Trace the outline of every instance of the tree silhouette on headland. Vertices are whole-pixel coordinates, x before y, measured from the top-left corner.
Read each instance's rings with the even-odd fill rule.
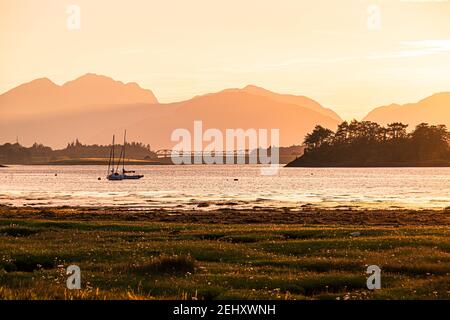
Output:
[[[305,137],[304,143],[306,147],[305,154],[287,166],[409,166],[450,166],[450,149],[449,144],[450,134],[445,125],[430,125],[426,123],[419,124],[411,133],[407,132],[408,125],[398,122],[392,123],[384,127],[374,122],[353,120],[349,123],[343,121],[334,132],[319,125]]]

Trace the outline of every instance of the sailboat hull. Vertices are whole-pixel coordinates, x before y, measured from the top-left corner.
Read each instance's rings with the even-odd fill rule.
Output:
[[[107,179],[111,181],[119,181],[124,179],[124,176],[120,174],[111,174],[107,176]]]
[[[125,180],[136,180],[140,179],[144,177],[143,175],[134,175],[128,176],[130,175],[124,175],[123,178]]]

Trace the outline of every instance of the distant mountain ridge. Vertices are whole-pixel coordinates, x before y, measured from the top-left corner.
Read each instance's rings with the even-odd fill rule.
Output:
[[[112,133],[120,134],[123,129],[128,128],[133,139],[151,144],[154,148],[170,148],[175,144],[169,139],[173,130],[179,128],[192,129],[192,125],[195,120],[202,120],[206,128],[217,128],[223,130],[230,128],[280,129],[281,146],[301,144],[305,135],[318,124],[333,130],[343,120],[332,110],[324,107],[314,100],[305,96],[276,93],[254,85],[249,85],[243,88],[233,88],[194,97],[185,101],[161,104],[151,90],[142,89],[137,83],[124,83],[105,76],[90,73],[59,86],[47,78],[41,78],[21,85],[0,95],[0,143],[15,141],[17,136],[22,144],[30,145],[37,141],[53,147],[64,147],[66,143],[77,138],[86,143],[109,143]],[[411,131],[418,123],[445,124],[450,128],[450,92],[441,92],[428,97],[418,102],[402,105],[394,104],[377,108],[371,111],[364,119],[384,125],[394,122],[402,122],[408,124]]]
[[[90,73],[68,82],[60,86],[54,83],[47,78],[41,78],[21,85],[1,95],[0,96],[0,114],[4,117],[8,117],[29,116],[47,114],[57,114],[63,112],[77,111],[81,108],[89,106],[91,107],[100,106],[111,104],[158,103],[157,99],[151,91],[140,88],[136,83],[129,83],[125,84],[119,81],[116,81],[111,78]]]
[[[224,132],[227,128],[256,129],[280,129],[280,146],[288,146],[302,143],[304,135],[308,132],[308,128],[312,128],[319,123],[328,128],[336,128],[339,121],[331,117],[322,114],[309,108],[290,103],[281,102],[263,95],[257,95],[242,89],[227,89],[222,91],[195,97],[186,101],[152,106],[152,112],[146,117],[132,125],[133,130],[142,142],[150,138],[146,132],[150,122],[152,125],[154,138],[161,141],[170,137],[173,128],[185,128],[192,131],[194,120],[202,120],[205,129],[216,128]]]
[[[409,129],[413,129],[416,125],[421,123],[438,124],[444,124],[450,127],[450,92],[442,92],[430,96],[416,103],[410,103],[402,105],[397,104],[393,104],[376,108],[369,113],[363,120],[376,122],[382,125],[394,122],[402,122],[409,125]]]
[[[280,129],[280,146],[288,146],[302,143],[305,134],[318,124],[334,130],[341,119],[337,114],[309,98],[302,96],[279,94],[252,85],[241,89],[230,89],[195,97],[185,101],[163,104],[158,102],[152,91],[143,89],[134,83],[126,84],[108,77],[92,74],[88,74],[60,86],[46,78],[38,79],[22,85],[0,95],[0,143],[15,141],[18,135],[20,144],[29,145],[37,142],[54,147],[64,147],[69,141],[73,141],[77,138],[88,144],[105,144],[110,142],[112,133],[121,134],[125,128],[129,129],[130,139],[151,144],[153,149],[162,148],[171,148],[175,143],[170,140],[173,129],[184,128],[191,129],[195,120],[202,120],[206,128],[217,128],[223,130],[228,128],[257,129]]]
[[[249,85],[240,90],[257,95],[264,96],[268,97],[280,102],[302,106],[337,120],[342,121],[341,117],[337,113],[330,109],[324,107],[314,100],[305,96],[296,95],[288,94],[281,94],[270,91],[263,88],[252,85]]]

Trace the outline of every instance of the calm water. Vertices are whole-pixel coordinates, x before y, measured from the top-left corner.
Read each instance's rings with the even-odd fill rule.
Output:
[[[211,206],[201,209],[208,210],[224,206],[247,207],[259,206],[298,207],[307,203],[320,206],[333,206],[346,205],[385,208],[405,207],[410,208],[442,208],[450,206],[450,168],[320,168],[316,169],[302,168],[281,168],[277,176],[261,176],[259,166],[223,166],[137,166],[132,168],[145,175],[143,179],[136,181],[122,181],[110,182],[105,179],[106,170],[104,166],[13,166],[0,169],[0,204],[7,205],[38,206],[81,205],[85,206],[98,205],[123,205],[146,208],[151,207],[178,207],[182,209],[191,209],[200,203],[208,202]]]

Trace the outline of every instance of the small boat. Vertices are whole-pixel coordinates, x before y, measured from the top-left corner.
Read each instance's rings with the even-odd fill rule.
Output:
[[[107,179],[111,181],[130,180],[136,180],[140,179],[144,177],[144,175],[139,175],[135,174],[135,171],[129,171],[125,169],[125,160],[126,138],[126,132],[125,130],[124,139],[124,143],[122,147],[117,166],[115,166],[115,136],[113,136],[112,148],[111,148],[109,161]],[[122,168],[121,173],[119,170],[122,161]]]
[[[118,180],[122,180],[124,179],[123,175],[120,174],[116,172],[112,172],[114,173],[109,174],[107,177],[108,180],[112,180],[113,181]]]

